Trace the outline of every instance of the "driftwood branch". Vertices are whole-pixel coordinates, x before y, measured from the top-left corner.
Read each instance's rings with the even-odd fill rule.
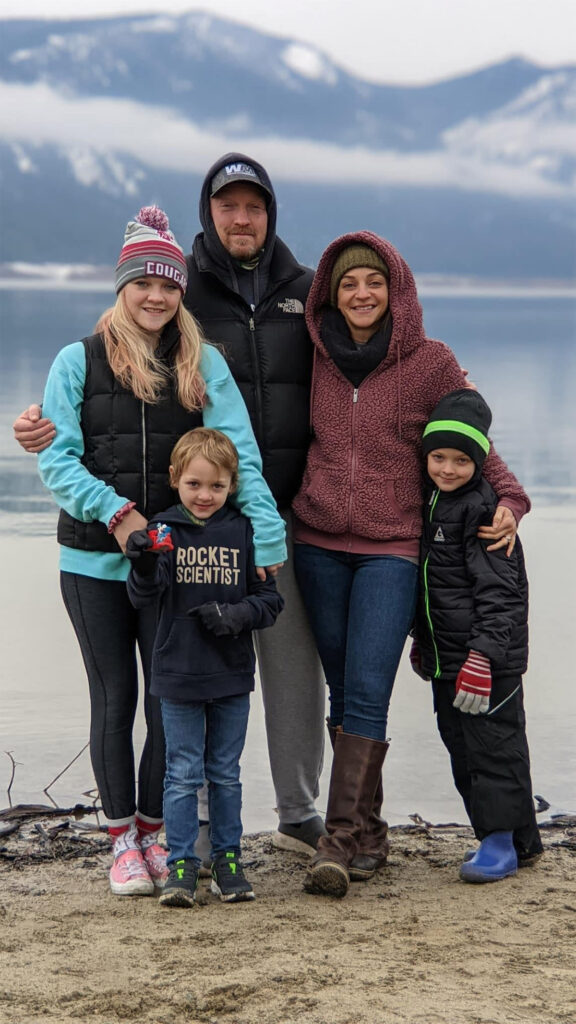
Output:
[[[27,821],[44,818],[67,817],[74,817],[77,821],[87,815],[95,815],[100,825],[98,815],[101,809],[97,804],[99,794],[97,789],[88,791],[82,794],[91,800],[91,805],[77,803],[72,807],[59,807],[51,796],[49,790],[70,768],[80,757],[88,747],[88,742],[43,790],[52,805],[36,804],[13,804],[11,794],[16,774],[16,768],[22,765],[13,757],[13,752],[5,751],[5,755],[9,758],[12,767],[10,780],[7,789],[8,807],[0,810],[0,823],[4,821],[10,823],[4,827],[0,826],[0,836],[5,836],[16,830]]]
[[[18,820],[23,821],[51,817],[61,817],[72,816],[77,819],[90,814],[97,814],[100,809],[93,805],[76,804],[72,807],[64,808],[38,804],[19,804],[0,810],[0,821],[13,821]]]
[[[4,826],[0,825],[0,840],[12,834],[17,831],[20,827],[20,822],[16,821],[5,825]]]
[[[99,813],[103,808],[97,806],[97,802],[99,797],[99,792],[97,788],[82,792],[82,795],[91,800],[93,809],[97,819],[98,825],[101,826]]]
[[[90,744],[86,743],[78,753],[55,777],[43,790],[44,793],[52,803],[55,808],[57,805],[51,796],[49,792],[51,788],[69,769],[80,757]]]
[[[17,763],[14,758],[12,752],[8,751],[5,751],[6,756],[9,758],[12,767],[10,780],[7,788],[7,792],[8,802],[10,807],[12,806],[11,791],[15,778]]]

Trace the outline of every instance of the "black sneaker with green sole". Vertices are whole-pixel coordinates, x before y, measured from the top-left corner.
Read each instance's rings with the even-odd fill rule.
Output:
[[[195,902],[195,895],[198,882],[199,865],[195,861],[188,859],[182,859],[169,864],[169,875],[159,899],[159,903],[164,906],[181,907],[185,908],[192,907]]]
[[[228,851],[218,855],[212,863],[212,874],[211,891],[218,896],[222,902],[241,902],[253,900],[255,896],[251,885],[244,875],[243,867],[235,851]]]

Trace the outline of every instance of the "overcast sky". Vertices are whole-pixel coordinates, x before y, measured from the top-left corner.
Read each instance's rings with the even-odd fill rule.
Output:
[[[10,0],[0,0],[1,17],[78,18],[122,13],[173,12],[203,10],[259,27],[263,31],[315,44],[342,66],[360,76],[378,81],[412,83],[433,81],[493,63],[509,56],[521,56],[543,65],[576,64],[576,5],[574,0],[393,0],[294,0],[206,0],[201,4],[188,0],[24,0],[8,4]]]

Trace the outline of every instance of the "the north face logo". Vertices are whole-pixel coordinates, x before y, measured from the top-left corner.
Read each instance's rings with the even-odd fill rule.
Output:
[[[278,308],[287,313],[304,314],[304,305],[300,300],[293,298],[286,298],[284,301],[278,302]]]
[[[441,527],[438,527],[438,528],[433,538],[434,542],[445,542],[445,537],[444,535]]]

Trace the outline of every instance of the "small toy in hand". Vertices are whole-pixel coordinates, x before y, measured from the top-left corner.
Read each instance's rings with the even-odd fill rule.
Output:
[[[171,529],[168,525],[159,523],[156,528],[148,530],[147,532],[153,543],[149,550],[156,551],[173,550],[174,546],[171,537]]]

